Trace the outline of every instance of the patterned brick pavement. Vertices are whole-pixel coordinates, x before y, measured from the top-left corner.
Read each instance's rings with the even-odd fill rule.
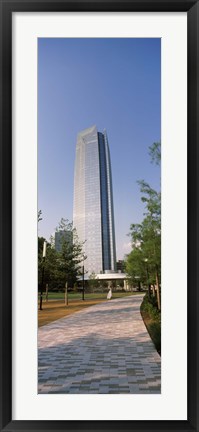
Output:
[[[101,394],[126,393],[140,394],[151,393],[161,393],[161,360],[159,355],[156,351],[143,322],[140,312],[140,306],[143,295],[136,295],[124,298],[112,300],[87,308],[68,317],[60,319],[38,329],[38,393],[68,393],[72,394],[95,393]]]

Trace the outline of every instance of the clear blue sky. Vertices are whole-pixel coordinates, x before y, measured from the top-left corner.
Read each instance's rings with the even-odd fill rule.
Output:
[[[42,210],[43,219],[39,224],[39,236],[44,236],[48,241],[62,217],[72,220],[73,214],[73,188],[76,139],[78,132],[95,124],[99,131],[107,130],[111,157],[117,255],[117,259],[122,259],[125,253],[129,252],[129,246],[130,238],[127,236],[131,223],[139,223],[143,218],[144,207],[141,201],[139,187],[135,181],[145,179],[153,188],[160,189],[160,169],[151,163],[147,148],[154,142],[160,140],[161,134],[161,114],[160,110],[161,100],[161,39],[94,39],[39,38],[38,43],[38,209]]]

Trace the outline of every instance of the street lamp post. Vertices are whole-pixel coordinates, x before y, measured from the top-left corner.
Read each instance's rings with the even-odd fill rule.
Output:
[[[148,264],[148,259],[147,258],[143,261],[145,261],[146,265],[147,281],[148,287],[148,296],[150,297],[151,294],[150,289],[149,277]]]
[[[43,246],[43,254],[42,258],[43,262],[42,269],[42,279],[41,284],[40,299],[40,310],[42,310],[42,304],[43,294],[44,278],[44,269],[46,254],[46,247],[47,243],[48,242],[44,241]]]
[[[84,300],[85,288],[85,273],[84,262],[86,258],[87,260],[87,257],[84,252],[82,255],[82,258],[81,262],[83,263],[82,270],[82,300]]]
[[[84,272],[84,266],[83,264],[82,271],[82,283],[83,287],[82,292],[82,300],[84,300],[84,293],[85,287]]]

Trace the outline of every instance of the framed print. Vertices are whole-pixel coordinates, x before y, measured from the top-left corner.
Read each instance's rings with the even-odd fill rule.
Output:
[[[1,275],[1,430],[186,430],[198,430],[198,364],[197,351],[198,307],[197,284],[198,207],[197,203],[198,133],[198,1],[159,1],[98,2],[40,1],[26,2],[1,0],[2,49],[1,150]],[[143,295],[145,300],[152,315],[143,314]],[[149,326],[154,319],[155,335]],[[139,207],[137,193],[144,206]],[[53,231],[60,218],[59,228]]]

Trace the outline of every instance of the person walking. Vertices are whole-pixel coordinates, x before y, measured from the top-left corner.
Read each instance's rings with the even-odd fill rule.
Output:
[[[111,299],[112,297],[112,289],[110,286],[110,288],[107,295],[107,299]]]

